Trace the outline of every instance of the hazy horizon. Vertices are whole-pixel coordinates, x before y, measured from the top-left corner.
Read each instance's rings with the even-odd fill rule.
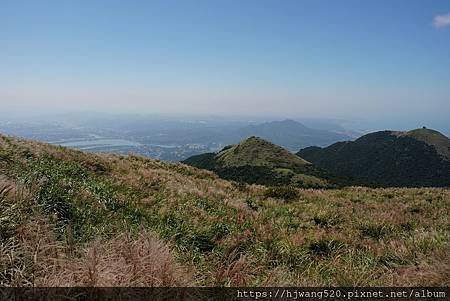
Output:
[[[0,12],[0,39],[3,45],[0,49],[0,103],[3,116],[18,115],[24,116],[86,111],[120,114],[190,115],[261,118],[294,119],[309,118],[346,120],[363,129],[405,129],[426,126],[450,133],[450,95],[450,5],[441,0],[429,1],[281,1],[228,1],[224,2],[194,1],[175,2],[161,1],[125,3],[117,1],[85,1],[69,2],[53,1],[31,2],[5,1]]]
[[[222,123],[237,122],[259,124],[267,122],[289,120],[293,120],[302,123],[308,127],[313,128],[330,128],[334,125],[338,125],[345,129],[357,132],[361,134],[377,131],[386,130],[393,130],[406,131],[425,126],[431,129],[438,130],[450,138],[450,125],[448,121],[445,117],[441,119],[433,118],[428,119],[429,122],[423,122],[412,119],[406,119],[402,120],[394,118],[390,119],[385,116],[381,116],[380,119],[360,118],[357,119],[307,116],[283,114],[277,115],[256,115],[234,114],[230,115],[210,114],[193,114],[187,113],[183,114],[165,113],[125,113],[90,111],[75,111],[53,112],[15,112],[11,111],[8,113],[0,112],[0,117],[3,121],[16,123],[17,125],[36,122],[41,123],[59,123],[69,118],[79,124],[86,118],[91,119],[96,118],[100,121],[118,118],[122,120],[137,121],[141,121],[145,120],[152,121],[159,120],[188,122],[191,121],[204,121],[216,123],[224,122]]]

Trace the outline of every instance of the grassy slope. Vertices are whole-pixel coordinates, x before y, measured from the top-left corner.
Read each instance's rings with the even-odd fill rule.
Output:
[[[311,188],[328,187],[332,184],[327,180],[329,176],[316,168],[309,162],[291,153],[285,149],[263,139],[256,137],[250,137],[235,145],[228,146],[215,155],[211,153],[194,156],[184,161],[187,164],[197,167],[214,171],[223,178],[252,184],[271,185],[292,185],[298,187],[306,187]]]
[[[449,160],[450,160],[450,139],[441,133],[437,131],[429,129],[421,128],[422,129],[417,129],[406,132],[394,132],[398,136],[404,136],[413,138],[426,143],[429,145],[434,146],[438,153]]]
[[[218,160],[225,166],[241,166],[245,165],[258,166],[267,166],[273,168],[289,168],[302,167],[310,164],[310,163],[297,156],[292,154],[283,148],[262,139],[255,137],[251,137],[238,144],[232,146],[222,151],[218,155]]]
[[[101,272],[96,278],[83,276],[83,271],[92,269],[102,271],[123,254],[140,254],[146,241],[155,251],[144,257],[125,258],[124,262],[132,262],[133,269],[150,273],[147,269],[162,260],[166,265],[153,271],[154,278],[141,278],[137,284],[134,275],[128,275],[131,280],[121,285],[184,285],[186,270],[191,270],[189,284],[197,285],[449,285],[450,273],[449,223],[450,191],[443,189],[384,189],[350,188],[339,190],[300,190],[289,200],[273,198],[264,187],[237,185],[217,178],[214,174],[180,164],[173,164],[133,156],[95,155],[53,146],[0,136],[0,187],[11,187],[12,191],[0,193],[1,254],[29,254],[6,260],[7,256],[1,256],[0,280],[2,284],[41,285],[106,285]],[[30,245],[37,230],[46,234],[39,236],[39,249]],[[116,266],[105,274],[120,276],[124,269]],[[98,239],[106,241],[103,249],[94,243]],[[97,260],[92,260],[93,254],[108,253]],[[134,251],[120,252],[126,246],[133,246]],[[113,281],[106,284],[118,285]]]

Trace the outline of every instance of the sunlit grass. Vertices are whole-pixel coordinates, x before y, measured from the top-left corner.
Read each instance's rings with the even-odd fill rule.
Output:
[[[110,246],[103,252],[112,251],[103,258],[119,258],[117,237],[128,234],[130,244],[138,243],[143,231],[158,240],[156,250],[163,250],[165,262],[173,266],[173,282],[149,282],[143,278],[143,285],[176,285],[187,267],[191,272],[188,285],[375,285],[449,285],[450,223],[450,191],[446,189],[373,189],[358,187],[331,190],[311,189],[300,189],[289,187],[268,188],[261,186],[240,184],[221,180],[212,173],[183,165],[151,160],[136,156],[94,155],[44,144],[0,137],[0,185],[1,253],[16,255],[7,260],[2,257],[2,285],[33,285],[42,284],[65,285],[55,280],[62,273],[74,284],[69,273],[81,273],[79,269],[90,262],[84,251],[94,249],[94,242],[99,240]],[[34,253],[29,251],[37,243],[29,231],[38,225],[45,243]],[[136,262],[146,266],[149,262]],[[42,275],[38,270],[48,271]],[[95,278],[100,285],[103,280]]]

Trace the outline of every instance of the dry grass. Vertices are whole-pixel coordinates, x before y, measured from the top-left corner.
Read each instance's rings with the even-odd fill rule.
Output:
[[[185,268],[176,262],[172,253],[168,246],[148,231],[142,230],[134,235],[130,233],[121,234],[109,240],[99,239],[93,241],[87,245],[76,250],[70,237],[64,240],[57,239],[54,231],[55,225],[52,221],[52,216],[44,216],[34,202],[29,192],[20,185],[1,176],[0,181],[0,219],[1,223],[0,252],[0,286],[41,286],[45,287],[64,286],[116,287],[123,286],[188,286],[192,284],[192,277]]]
[[[42,216],[36,215],[29,220],[23,223],[17,228],[15,236],[1,242],[0,249],[0,285],[5,286],[34,286],[37,279],[46,275],[55,273],[58,261],[65,249],[62,243],[56,240],[53,233],[52,225]]]
[[[35,282],[39,286],[62,286],[73,287],[77,286],[98,287],[156,287],[179,286],[190,286],[192,278],[186,270],[176,263],[170,249],[152,234],[146,231],[141,231],[134,239],[129,235],[123,234],[111,240],[105,241],[94,241],[87,246],[81,258],[75,259],[67,259],[61,262],[58,270],[54,273],[49,273]]]
[[[259,266],[255,260],[255,259],[241,253],[233,251],[229,255],[225,257],[223,261],[218,264],[213,276],[212,277],[215,281],[214,286],[236,286],[241,287],[246,286],[250,286],[253,281],[257,277],[258,273]]]
[[[289,202],[269,196],[265,187],[254,185],[238,185],[218,178],[213,174],[180,164],[173,164],[134,156],[96,155],[20,140],[0,138],[0,155],[12,159],[0,162],[0,186],[12,187],[4,196],[1,204],[0,219],[7,221],[8,239],[1,239],[0,260],[3,285],[102,286],[254,285],[258,286],[283,285],[309,286],[330,285],[358,286],[449,285],[450,223],[450,189],[377,189],[354,187],[336,190],[300,189]],[[46,191],[44,205],[51,204],[54,199],[73,207],[76,214],[67,222],[62,224],[36,203],[41,188],[39,183],[31,182],[26,192],[16,184],[28,174],[40,174],[40,168],[46,168],[45,172],[59,175]],[[57,197],[69,190],[74,192],[62,200]],[[111,210],[106,204],[117,206]],[[75,176],[81,170],[81,176]]]
[[[187,270],[175,262],[172,252],[163,242],[147,231],[142,231],[134,238],[127,234],[123,234],[113,239],[106,241],[97,240],[89,244],[84,250],[81,256],[71,253],[67,245],[55,239],[51,225],[43,217],[36,217],[18,227],[16,236],[0,245],[0,266],[1,274],[0,285],[15,286],[69,287],[74,286],[102,287],[139,286],[189,286],[192,282],[192,277]]]

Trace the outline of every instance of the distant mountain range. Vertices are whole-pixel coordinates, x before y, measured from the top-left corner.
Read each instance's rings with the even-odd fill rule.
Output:
[[[250,136],[257,136],[267,140],[273,143],[281,146],[291,151],[296,151],[301,148],[309,146],[327,146],[335,142],[352,139],[348,135],[327,130],[322,130],[310,128],[297,121],[287,119],[282,121],[273,121],[255,125],[251,125],[238,129],[238,135],[240,140]]]
[[[84,141],[99,146],[89,148],[90,152],[112,152],[124,154],[133,153],[167,161],[181,161],[191,156],[207,152],[215,152],[227,145],[234,144],[250,136],[258,136],[284,147],[293,153],[304,147],[315,145],[320,146],[327,146],[335,142],[354,138],[353,133],[339,126],[339,121],[320,122],[318,118],[314,124],[311,120],[306,120],[311,127],[292,120],[275,121],[262,123],[262,120],[239,120],[219,118],[190,119],[166,118],[155,116],[147,116],[121,115],[115,116],[86,114],[86,116],[67,116],[56,118],[54,122],[40,121],[6,122],[0,119],[0,131],[10,135],[22,137],[64,145],[69,142],[71,147],[83,149]],[[107,141],[119,141],[109,139],[121,139],[124,143],[118,146]],[[315,129],[315,125],[323,129]],[[94,143],[94,139],[98,139],[98,143]],[[76,140],[79,144],[72,143]]]
[[[287,149],[292,152],[298,151],[301,148],[315,145],[320,146],[327,146],[338,141],[344,141],[353,138],[348,135],[327,130],[321,130],[308,127],[297,121],[287,119],[282,121],[274,121],[248,125],[243,125],[242,123],[225,125],[206,125],[193,127],[187,126],[182,126],[153,134],[144,134],[143,129],[139,135],[146,138],[139,141],[145,143],[189,143],[208,144],[212,143],[226,145],[237,143],[251,136],[256,136],[262,138]],[[135,136],[134,132],[130,132],[131,136]]]
[[[365,135],[354,141],[339,142],[325,148],[315,147],[309,147],[299,151],[298,155],[321,168],[342,176],[351,177],[354,184],[377,186],[399,186],[406,187],[439,186],[450,186],[450,140],[444,135],[434,130],[423,128],[406,132],[390,131],[381,131]]]
[[[232,120],[216,118],[194,119],[183,119],[165,118],[154,116],[132,116],[122,115],[116,116],[88,114],[84,116],[63,116],[53,122],[41,121],[7,122],[0,121],[0,132],[16,136],[65,145],[65,142],[80,141],[79,145],[84,145],[85,139],[91,145],[95,139],[99,139],[98,143],[101,147],[89,149],[93,152],[135,153],[154,158],[173,161],[181,161],[193,155],[219,150],[227,145],[238,143],[245,138],[252,136],[258,136],[294,152],[309,146],[327,146],[335,142],[353,139],[358,134],[339,127],[339,121],[320,122],[320,118],[315,124],[310,120],[304,120],[312,126],[306,126],[302,123],[291,120],[264,122],[260,120]],[[108,139],[119,139],[128,141],[127,147],[105,144]],[[71,147],[80,148],[75,144],[71,142]]]

